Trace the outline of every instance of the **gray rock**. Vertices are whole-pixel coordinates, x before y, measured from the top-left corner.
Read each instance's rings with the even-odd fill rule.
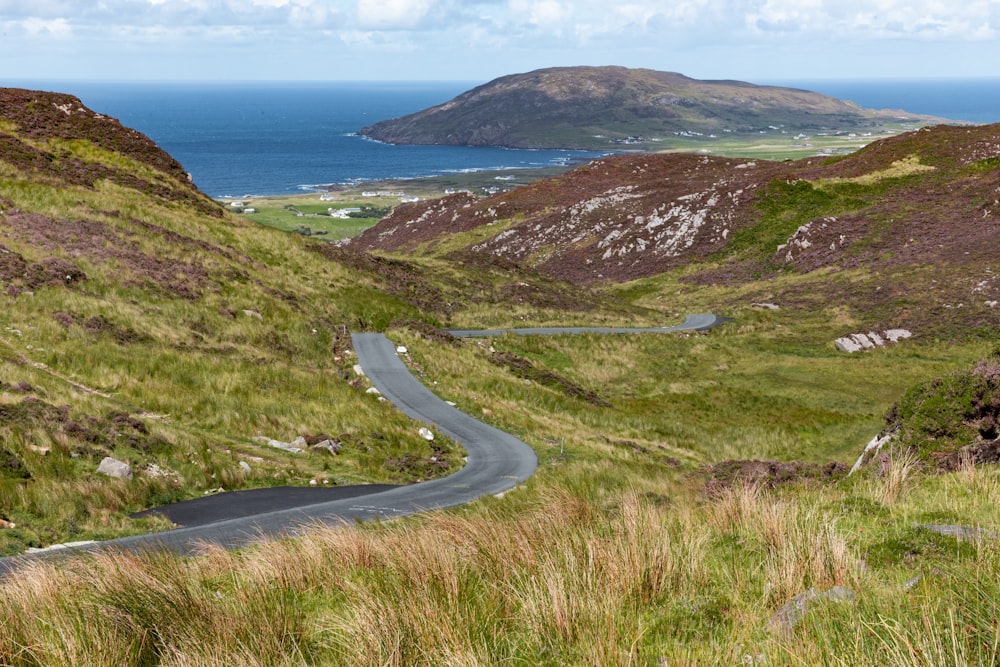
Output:
[[[420,436],[424,439],[428,441],[434,441],[434,434],[430,430],[425,427],[421,427],[418,432]]]
[[[895,438],[897,432],[891,431],[888,433],[876,435],[867,445],[847,475],[849,476],[853,474],[869,461],[878,456],[884,446]]]
[[[310,449],[317,451],[324,451],[334,456],[338,455],[342,447],[340,443],[329,440],[324,440],[311,446]]]
[[[96,472],[113,478],[126,479],[131,480],[133,477],[133,472],[131,468],[128,464],[110,457],[105,457],[101,462]]]
[[[993,540],[1000,539],[1000,532],[996,531],[967,526],[957,525],[925,524],[914,523],[914,527],[925,529],[943,536],[952,537],[958,540],[977,541],[985,539],[989,539]]]
[[[860,351],[864,348],[849,337],[842,337],[835,340],[835,345],[838,350],[850,353]]]
[[[251,474],[252,470],[251,466],[245,461],[240,461],[239,466],[244,474]]]
[[[834,343],[838,350],[850,353],[882,347],[889,343],[896,343],[912,336],[910,331],[903,329],[889,329],[880,333],[872,331],[865,333],[856,333],[835,339]]]
[[[304,448],[297,447],[294,443],[289,443],[262,436],[258,436],[253,439],[270,447],[294,453],[304,453]]]
[[[787,635],[793,631],[805,616],[812,604],[818,601],[851,601],[856,597],[854,592],[843,586],[834,586],[828,590],[821,592],[811,588],[795,596],[776,611],[769,622],[769,628],[774,634]]]
[[[911,332],[905,329],[889,329],[884,332],[885,336],[893,343],[899,342],[901,340],[909,338],[913,335]]]

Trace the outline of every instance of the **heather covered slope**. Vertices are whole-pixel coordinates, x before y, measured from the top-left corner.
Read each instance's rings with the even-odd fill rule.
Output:
[[[900,111],[862,109],[856,104],[809,91],[734,81],[700,81],[676,73],[618,67],[566,67],[545,69],[502,77],[466,92],[440,105],[400,118],[382,121],[361,129],[360,134],[388,143],[499,146],[522,148],[605,148],[620,144],[648,148],[667,148],[671,139],[710,136],[729,138],[778,131],[791,134],[825,132],[866,132],[905,122],[925,124],[930,119]]]
[[[937,126],[879,141],[847,157],[775,162],[694,155],[628,155],[603,158],[561,176],[477,201],[464,195],[402,207],[351,243],[353,247],[446,256],[457,251],[500,258],[579,285],[598,285],[656,278],[670,271],[685,284],[741,287],[739,299],[777,299],[807,308],[837,300],[851,308],[870,326],[887,323],[890,315],[905,324],[979,325],[995,321],[1000,290],[995,253],[1000,224],[1000,125],[976,127]]]

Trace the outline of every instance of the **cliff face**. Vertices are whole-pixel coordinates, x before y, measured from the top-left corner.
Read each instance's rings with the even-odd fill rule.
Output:
[[[471,90],[446,103],[402,118],[383,121],[361,129],[359,133],[387,143],[498,146],[525,148],[604,148],[618,144],[641,145],[652,137],[716,133],[736,136],[778,126],[790,133],[848,129],[858,131],[906,115],[899,112],[871,111],[835,98],[803,90],[730,81],[700,81],[675,73],[616,67],[575,67],[546,69],[503,77]]]
[[[1000,313],[994,306],[1000,295],[1000,269],[994,252],[1000,236],[1000,125],[971,128],[940,126],[880,141],[846,158],[774,162],[675,154],[613,156],[599,160],[561,176],[480,200],[460,196],[402,207],[351,244],[359,248],[433,253],[436,244],[446,242],[449,249],[466,240],[464,252],[483,253],[516,262],[555,277],[586,285],[646,278],[684,267],[684,282],[707,284],[745,284],[782,275],[820,271],[864,276],[850,298],[868,297],[871,305],[909,300],[913,310],[929,307],[982,314],[972,319],[986,321]],[[830,279],[810,295],[799,294],[795,299],[819,299],[838,282]],[[929,291],[935,299],[921,302],[913,289]]]

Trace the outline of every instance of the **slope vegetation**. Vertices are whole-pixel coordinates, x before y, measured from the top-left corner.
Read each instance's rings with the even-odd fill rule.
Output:
[[[191,187],[182,171],[141,137],[61,96],[0,90],[0,140],[0,301],[0,545],[7,552],[60,540],[102,537],[140,530],[124,513],[224,486],[307,482],[422,479],[460,465],[461,453],[439,436],[430,444],[400,415],[364,392],[343,333],[387,328],[409,368],[442,398],[527,442],[538,455],[538,473],[515,493],[408,520],[319,530],[235,552],[209,549],[203,558],[114,553],[38,562],[0,583],[0,663],[15,665],[142,665],[743,664],[957,665],[998,663],[1000,479],[988,465],[997,459],[1000,386],[995,270],[998,152],[996,128],[939,128],[880,143],[844,160],[777,164],[692,157],[620,157],[492,199],[453,198],[400,210],[358,244],[371,254],[260,229],[226,213]],[[450,337],[438,327],[561,324],[677,324],[682,312],[718,312],[735,320],[706,334]],[[835,349],[832,338],[881,320],[918,325],[915,336],[890,347],[850,355]],[[296,434],[335,439],[341,454],[292,454],[265,448],[254,436],[289,438]],[[919,454],[888,447],[850,478],[842,475],[867,440],[887,427]],[[92,472],[108,453],[134,465],[134,480],[112,480]]]
[[[17,527],[0,531],[0,552],[11,553],[54,542],[106,537],[164,525],[127,520],[127,513],[221,489],[288,484],[328,485],[372,481],[408,482],[444,474],[461,466],[459,449],[443,439],[429,445],[406,419],[364,392],[364,380],[353,373],[348,332],[387,326],[393,319],[417,317],[420,303],[410,295],[391,296],[376,286],[382,279],[373,268],[343,266],[303,239],[262,228],[227,212],[193,186],[181,166],[146,137],[64,95],[3,88],[0,92],[0,385],[0,517]],[[130,464],[134,479],[116,480],[95,473],[105,456]],[[306,453],[294,454],[267,445],[267,439],[287,443],[305,437]],[[339,454],[306,446],[329,439]]]
[[[959,323],[975,326],[996,320],[1000,286],[993,245],[1000,228],[1000,125],[970,128],[938,126],[879,141],[848,157],[776,162],[678,154],[612,156],[597,160],[564,175],[481,200],[463,195],[401,207],[351,243],[358,248],[436,255],[479,254],[519,264],[560,280],[592,286],[658,278],[668,271],[688,285],[741,287],[740,299],[757,296],[807,308],[836,301],[850,309],[868,326],[899,324],[926,327]],[[806,281],[806,277],[823,274],[824,280]]]

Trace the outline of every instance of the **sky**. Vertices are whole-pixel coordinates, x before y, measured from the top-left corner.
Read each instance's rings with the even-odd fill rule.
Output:
[[[1000,77],[1000,0],[503,0],[0,0],[0,85],[27,80],[76,81],[252,81],[290,80],[487,81],[499,76],[546,67],[580,65],[617,65],[678,72],[701,79],[736,79],[754,82],[789,80]]]

